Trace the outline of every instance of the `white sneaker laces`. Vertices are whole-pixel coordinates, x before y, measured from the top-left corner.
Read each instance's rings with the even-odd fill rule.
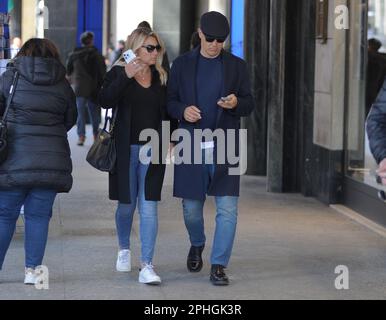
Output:
[[[28,275],[26,274],[31,274],[35,275],[35,270],[32,268],[25,268],[25,274]]]
[[[120,262],[123,263],[128,263],[129,257],[128,251],[122,251],[121,253],[120,251],[119,258]]]
[[[145,263],[143,264],[142,265],[142,269],[147,269],[152,275],[156,275],[155,271],[154,270],[154,265],[153,267],[152,263]]]

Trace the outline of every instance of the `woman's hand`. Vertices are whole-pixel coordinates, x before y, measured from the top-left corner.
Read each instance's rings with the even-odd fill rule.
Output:
[[[139,58],[138,57],[134,59],[128,64],[126,64],[125,69],[126,74],[128,78],[132,78],[140,71],[144,68],[144,66],[141,62]]]

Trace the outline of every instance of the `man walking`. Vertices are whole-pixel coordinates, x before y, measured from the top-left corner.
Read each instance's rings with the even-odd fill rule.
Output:
[[[100,121],[100,109],[97,107],[96,102],[99,90],[103,81],[104,76],[106,72],[106,65],[103,57],[94,45],[94,33],[87,31],[82,34],[80,38],[82,47],[76,48],[70,56],[67,65],[67,75],[73,87],[77,99],[78,117],[77,121],[78,143],[79,146],[83,146],[86,138],[86,132],[85,128],[86,118],[86,109],[88,109],[89,115],[93,130],[94,138],[95,139],[98,132]]]
[[[218,151],[225,153],[225,147],[214,141],[194,141],[194,130],[222,130],[226,137],[229,130],[233,130],[238,137],[240,126],[240,118],[249,115],[254,108],[254,104],[250,88],[246,62],[223,50],[223,44],[229,34],[230,29],[228,19],[220,13],[212,11],[204,14],[201,18],[198,32],[202,44],[192,51],[177,58],[173,64],[170,77],[168,91],[168,111],[172,117],[180,121],[180,128],[188,131],[195,144],[200,144],[203,163],[183,163],[175,166],[174,189],[174,196],[182,199],[185,224],[189,234],[191,245],[187,260],[187,267],[190,272],[200,272],[203,266],[202,255],[206,240],[204,229],[203,207],[207,195],[215,197],[217,213],[216,218],[216,226],[211,255],[211,269],[210,280],[215,285],[228,285],[229,281],[224,270],[228,265],[234,241],[237,221],[240,175],[229,175],[230,163],[216,163]],[[232,152],[239,153],[238,138]],[[192,147],[193,159],[196,148]]]

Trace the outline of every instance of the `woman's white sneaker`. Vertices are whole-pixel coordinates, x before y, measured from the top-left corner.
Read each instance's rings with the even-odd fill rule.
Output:
[[[29,285],[35,285],[37,282],[37,276],[34,269],[30,268],[25,268],[25,273],[24,284]]]
[[[131,270],[131,251],[129,250],[120,250],[118,253],[118,255],[116,265],[116,270],[119,272],[130,272]]]
[[[155,285],[159,285],[161,282],[161,278],[156,274],[154,270],[154,266],[151,264],[142,264],[142,269],[140,270],[139,277],[139,282],[144,284]]]

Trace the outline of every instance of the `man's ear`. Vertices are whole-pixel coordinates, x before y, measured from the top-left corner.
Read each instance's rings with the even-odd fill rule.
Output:
[[[197,31],[200,38],[202,41],[203,35],[203,34],[200,28],[198,28]]]

